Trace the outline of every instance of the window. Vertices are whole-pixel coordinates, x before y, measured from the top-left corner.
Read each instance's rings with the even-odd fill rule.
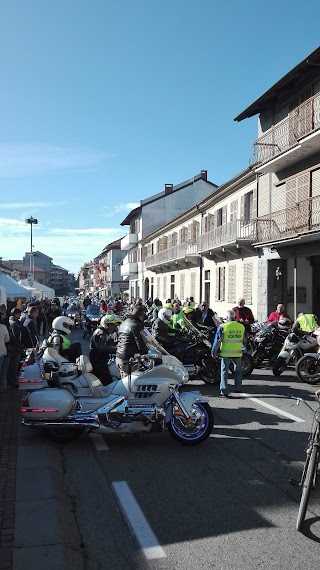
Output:
[[[215,300],[218,301],[224,301],[225,299],[225,267],[218,267],[216,270],[216,295]]]
[[[151,281],[150,296],[153,301],[154,298],[154,277],[151,277]]]
[[[231,203],[230,208],[230,222],[236,221],[238,216],[238,200],[235,200]]]
[[[204,299],[208,304],[210,307],[210,270],[206,270],[204,276],[205,281],[204,282]]]
[[[175,275],[171,275],[170,286],[170,298],[173,299],[175,295]]]
[[[217,210],[217,214],[216,212],[217,218],[217,227],[218,227],[222,226],[223,214],[223,208],[219,208],[221,209]]]
[[[228,270],[228,302],[232,304],[236,302],[236,265],[229,265]]]
[[[253,267],[252,263],[245,263],[244,266],[244,279],[243,288],[245,301],[247,305],[253,304],[252,303],[252,281]]]
[[[253,216],[253,192],[250,192],[245,195],[245,199],[244,216],[245,222],[249,222],[252,220]]]

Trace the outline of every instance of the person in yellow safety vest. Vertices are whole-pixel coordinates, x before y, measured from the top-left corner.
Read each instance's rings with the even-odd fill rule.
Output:
[[[184,320],[184,313],[179,303],[174,303],[173,306],[173,312],[170,325],[172,329],[181,329],[186,328],[186,326]]]
[[[304,314],[306,313],[300,312],[298,317],[293,326],[293,332],[298,335],[309,334],[313,333],[319,326],[318,320],[316,315],[310,313]]]
[[[234,310],[228,310],[226,315],[227,321],[219,326],[212,345],[211,354],[215,358],[220,348],[221,364],[221,370],[220,393],[221,396],[228,397],[228,376],[230,361],[231,359],[234,363],[235,391],[240,393],[242,382],[242,365],[241,361],[243,349],[243,342],[245,331],[245,326],[235,320],[236,315]]]
[[[78,342],[71,343],[69,339],[64,335],[69,335],[71,332],[71,328],[74,323],[69,317],[63,316],[59,316],[54,319],[52,323],[53,330],[47,342],[51,346],[60,353],[59,354],[71,362],[75,362],[78,357],[82,354],[81,344]]]

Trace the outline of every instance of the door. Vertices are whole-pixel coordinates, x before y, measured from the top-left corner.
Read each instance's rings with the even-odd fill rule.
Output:
[[[313,281],[312,286],[312,312],[320,318],[320,256],[312,256],[311,259],[313,277],[312,278]]]

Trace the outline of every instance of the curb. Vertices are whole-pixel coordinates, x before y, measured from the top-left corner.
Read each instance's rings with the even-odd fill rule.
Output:
[[[20,427],[18,443],[16,490],[15,524],[13,550],[13,570],[24,570],[28,568],[46,568],[46,570],[69,570],[73,568],[80,570],[84,568],[83,551],[72,504],[64,488],[64,476],[63,461],[59,445],[52,443],[38,432],[30,430],[23,430],[23,439]]]

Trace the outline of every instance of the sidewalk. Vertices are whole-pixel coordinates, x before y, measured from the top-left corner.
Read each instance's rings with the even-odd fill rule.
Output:
[[[20,410],[22,391],[9,389],[6,393],[0,395],[0,570],[17,570],[45,568],[49,570],[67,570],[71,568],[82,569],[84,564],[84,555],[79,534],[72,500],[64,486],[64,471],[62,447],[49,440],[39,432],[20,429]]]
[[[12,570],[15,515],[16,472],[19,419],[21,393],[16,390],[9,389],[6,393],[0,395],[0,570]]]

